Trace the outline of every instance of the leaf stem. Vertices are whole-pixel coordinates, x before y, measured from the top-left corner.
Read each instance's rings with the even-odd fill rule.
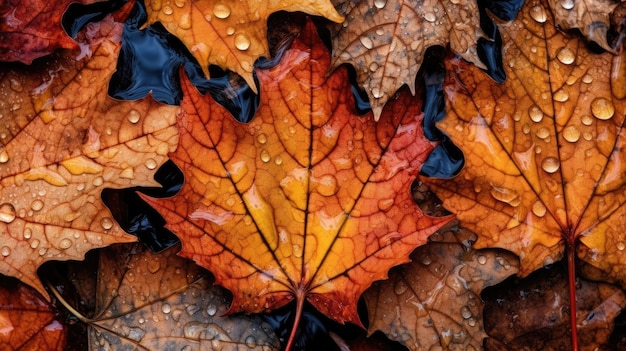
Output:
[[[572,351],[578,351],[577,319],[576,289],[575,259],[575,239],[573,240],[566,240],[567,244],[566,245],[568,268],[569,299],[570,317],[571,336],[572,344]]]
[[[47,286],[52,293],[59,302],[73,315],[79,320],[84,323],[87,324],[91,322],[91,320],[83,315],[71,306],[61,295],[58,291],[49,280],[46,279],[45,282]]]
[[[304,293],[300,292],[300,293],[296,295],[296,312],[294,322],[290,336],[286,345],[285,351],[290,351],[293,345],[303,312],[304,302],[305,301],[304,297]]]

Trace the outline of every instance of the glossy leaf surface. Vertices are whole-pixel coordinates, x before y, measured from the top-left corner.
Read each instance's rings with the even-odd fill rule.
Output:
[[[253,65],[259,57],[270,57],[267,41],[267,20],[270,14],[279,11],[299,11],[328,18],[333,21],[340,22],[344,19],[336,11],[329,0],[304,2],[297,0],[274,0],[268,1],[244,0],[232,1],[210,0],[190,1],[184,0],[168,1],[156,0],[145,3],[148,14],[148,24],[160,21],[168,31],[177,36],[189,49],[208,75],[208,65],[216,65],[225,70],[231,70],[241,75],[252,89],[256,91],[256,85],[253,78]]]
[[[0,75],[0,88],[6,98],[0,104],[0,114],[4,117],[0,130],[0,224],[0,273],[16,277],[46,295],[36,273],[39,266],[49,260],[81,259],[88,250],[118,242],[126,242],[136,240],[122,231],[100,199],[100,193],[104,187],[119,188],[133,186],[159,186],[152,178],[156,168],[167,159],[166,155],[176,147],[178,139],[175,125],[176,107],[160,105],[148,98],[134,102],[115,101],[107,96],[108,77],[114,70],[120,43],[121,23],[111,16],[101,22],[89,25],[84,32],[81,41],[84,51],[78,61],[70,52],[59,56],[40,67],[25,69],[18,66],[5,66]],[[129,10],[130,3],[122,11]]]
[[[326,77],[331,57],[317,36],[314,26],[310,22],[277,67],[257,71],[261,88],[261,105],[253,121],[246,125],[237,122],[208,96],[200,96],[189,83],[184,84],[183,114],[178,118],[181,137],[179,150],[170,157],[186,174],[186,181],[180,193],[171,199],[149,200],[166,218],[169,228],[180,237],[183,244],[181,253],[215,273],[217,283],[226,287],[235,295],[230,311],[260,312],[275,309],[294,299],[301,306],[305,299],[330,318],[360,324],[356,311],[357,298],[373,281],[385,278],[390,267],[407,261],[409,253],[450,218],[431,218],[421,213],[411,199],[410,184],[433,145],[422,136],[420,102],[405,92],[384,112],[380,122],[375,123],[371,114],[361,118],[354,114],[354,106],[346,71],[342,69]]]

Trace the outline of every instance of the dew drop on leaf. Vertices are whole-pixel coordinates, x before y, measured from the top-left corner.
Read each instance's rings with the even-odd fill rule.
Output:
[[[368,37],[366,36],[361,36],[359,39],[363,46],[367,49],[371,49],[373,48],[373,44],[372,40]]]
[[[546,214],[547,210],[544,204],[540,201],[537,201],[533,204],[532,209],[533,214],[534,214],[539,217],[543,217]]]
[[[105,217],[101,219],[100,223],[103,229],[108,230],[112,228],[113,224],[113,222],[111,218]]]
[[[233,35],[235,31],[234,27],[230,27],[230,26],[226,28],[226,34],[229,36]]]
[[[566,141],[574,143],[575,142],[579,140],[581,133],[580,131],[577,127],[573,126],[567,126],[563,131],[563,136]]]
[[[611,118],[614,114],[615,110],[613,104],[608,100],[604,98],[595,98],[591,103],[591,110],[593,115],[597,118],[601,120],[607,120]]]
[[[269,162],[271,158],[270,154],[266,151],[268,150],[263,149],[260,156],[261,160],[265,163]]]
[[[167,303],[163,303],[161,307],[162,312],[166,314],[169,314],[171,311],[171,305]]]
[[[533,7],[532,7],[530,11],[530,15],[533,19],[539,23],[544,23],[547,19],[547,15],[545,10],[542,6],[538,5]]]
[[[7,223],[9,223],[13,222],[16,217],[16,213],[15,209],[13,205],[9,203],[4,203],[0,205],[0,221]]]
[[[35,199],[31,204],[31,209],[34,211],[38,211],[42,209],[44,205],[43,201],[39,199]]]
[[[558,60],[562,63],[567,65],[572,64],[575,60],[575,53],[570,49],[566,47],[564,47],[558,52],[557,56]]]
[[[575,4],[574,5],[574,0],[563,0],[561,3],[561,5],[564,9],[569,10],[573,9]]]
[[[238,33],[235,37],[234,39],[235,47],[239,50],[243,51],[248,50],[251,44],[251,42],[249,38],[246,34],[242,33]]]
[[[540,108],[536,105],[533,105],[529,110],[529,115],[532,121],[535,122],[540,122],[543,118],[544,115]]]
[[[257,346],[256,343],[257,342],[255,337],[251,335],[245,339],[245,344],[250,348],[254,348]]]
[[[186,2],[185,0],[175,0],[174,2],[177,7],[181,8],[185,6]]]
[[[472,313],[469,308],[468,306],[463,306],[461,309],[461,315],[464,319],[468,319],[472,317]]]
[[[479,255],[477,258],[478,263],[482,265],[484,265],[485,264],[487,260],[485,256],[483,255]]]
[[[151,170],[155,169],[157,167],[157,163],[154,159],[150,158],[148,158],[147,160],[146,158],[145,164],[146,168],[150,169]]]
[[[130,123],[136,124],[140,119],[140,115],[139,112],[135,109],[131,109],[129,112],[127,117]]]
[[[207,312],[208,315],[212,317],[213,315],[214,317],[217,312],[217,306],[213,304],[210,304],[207,308],[206,312]]]
[[[569,95],[566,90],[560,89],[554,93],[553,99],[556,101],[561,102],[565,102],[569,99]]]
[[[225,19],[229,17],[231,13],[231,11],[230,7],[226,4],[219,3],[221,4],[216,4],[213,9],[213,13],[217,18],[221,19]]]
[[[11,252],[11,250],[8,246],[4,246],[0,249],[0,253],[5,257],[9,256]]]
[[[398,280],[394,286],[394,291],[397,295],[401,295],[405,293],[407,291],[408,287],[408,286],[404,280]]]
[[[173,8],[171,6],[167,5],[165,5],[162,9],[163,13],[167,15],[171,15],[173,12]]]
[[[69,238],[63,238],[59,243],[59,248],[63,250],[69,249],[73,244],[72,240],[68,239]]]
[[[384,8],[387,2],[387,0],[374,0],[374,4],[377,8],[381,9]]]
[[[4,163],[8,162],[9,158],[9,157],[8,153],[4,150],[3,149],[0,153],[0,163]]]
[[[559,160],[554,157],[546,157],[542,162],[542,169],[547,172],[550,173],[554,173],[559,169],[560,165]]]

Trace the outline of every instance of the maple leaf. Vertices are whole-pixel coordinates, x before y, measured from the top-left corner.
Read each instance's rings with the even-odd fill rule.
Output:
[[[78,2],[84,4],[93,3],[97,0],[58,0],[54,1],[40,0],[8,0],[0,2],[0,61],[18,61],[29,65],[34,59],[47,55],[60,48],[73,49],[78,49],[80,45],[66,33],[62,26],[62,18],[69,4]]]
[[[549,0],[548,5],[554,16],[555,24],[564,30],[577,29],[589,40],[594,42],[604,49],[610,52],[614,52],[614,48],[607,42],[607,36],[610,26],[610,16],[619,4],[619,2],[604,0]]]
[[[64,350],[66,343],[66,329],[57,319],[57,311],[33,289],[21,283],[14,281],[7,284],[8,279],[4,278],[3,283],[0,287],[0,349],[5,350]]]
[[[101,22],[88,25],[81,40],[86,56],[78,60],[69,52],[55,56],[41,67],[4,66],[0,75],[0,89],[4,97],[0,105],[3,122],[0,126],[0,242],[0,273],[16,277],[47,296],[36,274],[38,267],[48,260],[81,259],[88,250],[118,242],[135,241],[134,237],[127,235],[114,221],[100,199],[100,192],[104,187],[118,188],[159,185],[152,178],[155,169],[166,160],[167,153],[174,150],[178,142],[175,121],[176,107],[161,105],[149,99],[132,102],[115,101],[107,96],[108,77],[114,71],[123,25],[119,22],[133,6],[129,3],[114,18],[110,16]]]
[[[178,123],[181,136],[178,151],[170,156],[187,177],[179,195],[169,199],[147,199],[167,220],[167,227],[179,236],[183,244],[181,254],[216,274],[216,282],[228,288],[234,296],[230,312],[259,312],[275,309],[295,299],[297,303],[296,327],[306,298],[318,310],[336,321],[360,324],[356,310],[356,300],[373,281],[385,278],[390,267],[407,261],[409,253],[451,217],[435,218],[426,216],[415,206],[410,193],[410,184],[433,145],[424,138],[421,128],[421,102],[406,93],[385,110],[379,123],[375,123],[371,114],[359,119],[354,112],[354,103],[345,68],[326,78],[330,56],[318,36],[311,21],[276,67],[257,71],[261,89],[261,105],[250,125],[238,123],[209,96],[202,96],[187,82],[183,83],[184,98]]]
[[[89,327],[90,347],[95,350],[106,348],[117,350],[129,347],[145,350],[184,349],[222,349],[237,350],[241,348],[266,351],[279,349],[278,340],[269,326],[263,323],[261,317],[241,315],[225,316],[230,300],[227,290],[211,284],[211,278],[190,261],[176,256],[177,246],[157,254],[151,252],[137,245],[121,245],[103,250],[100,254],[96,298],[96,315],[92,318],[80,317]]]
[[[568,323],[569,313],[563,308],[567,305],[568,289],[566,281],[567,273],[565,265],[557,264],[547,269],[542,269],[527,278],[514,280],[507,284],[510,288],[503,286],[492,287],[483,292],[486,302],[484,315],[485,328],[490,337],[485,341],[485,348],[489,350],[531,350],[562,349],[569,343]],[[615,323],[615,319],[626,305],[626,296],[622,290],[615,286],[604,283],[592,282],[582,279],[577,282],[578,318],[577,325],[584,350],[616,349],[609,339]]]
[[[307,2],[306,4],[298,0],[264,1],[249,0],[237,1],[205,0],[197,1],[175,0],[172,5],[169,1],[156,0],[148,2],[146,8],[148,15],[147,25],[159,20],[169,32],[175,35],[184,43],[201,65],[207,77],[209,76],[208,66],[213,64],[238,73],[256,93],[257,88],[252,75],[254,62],[261,56],[269,57],[270,53],[266,39],[267,33],[267,20],[270,14],[280,11],[300,11],[313,15],[323,16],[335,22],[340,22],[344,19],[334,8],[329,0]]]
[[[378,118],[385,104],[404,83],[415,93],[415,77],[422,63],[424,53],[429,46],[440,45],[444,47],[449,44],[453,51],[481,68],[485,68],[478,57],[476,43],[484,35],[481,29],[478,6],[475,1],[437,0],[422,1],[410,0],[389,1],[383,0],[368,1],[341,1],[337,6],[341,13],[345,13],[346,21],[333,27],[332,43],[333,47],[333,68],[347,62],[355,66],[358,84],[367,92],[374,115]]]
[[[505,50],[507,83],[498,86],[477,69],[457,59],[449,59],[446,63],[448,74],[444,88],[448,99],[447,117],[439,125],[463,151],[466,158],[465,167],[454,182],[425,180],[443,201],[445,206],[457,215],[463,225],[478,233],[477,247],[501,247],[516,253],[521,259],[520,275],[525,276],[544,265],[558,260],[567,248],[570,273],[571,309],[575,311],[574,259],[576,242],[591,253],[584,258],[623,284],[626,279],[623,230],[626,224],[624,170],[624,102],[626,87],[622,82],[625,70],[624,55],[594,54],[587,50],[584,41],[574,35],[567,35],[557,30],[545,2],[535,1],[526,4],[517,20],[501,26]],[[572,330],[577,326],[573,316]]]
[[[517,273],[517,259],[510,253],[493,250],[470,251],[460,242],[474,234],[458,228],[451,228],[432,235],[429,243],[416,249],[411,255],[412,262],[392,270],[388,280],[374,283],[364,294],[370,320],[369,333],[379,329],[384,332],[393,340],[400,342],[411,350],[433,349],[438,347],[448,350],[482,349],[483,340],[487,335],[483,328],[482,316],[483,304],[480,294],[484,288],[498,283],[510,275]]]

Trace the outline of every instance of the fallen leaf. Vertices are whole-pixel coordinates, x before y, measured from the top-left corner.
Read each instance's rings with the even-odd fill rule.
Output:
[[[424,138],[421,127],[421,102],[405,92],[385,110],[379,123],[375,122],[371,114],[361,118],[356,115],[346,69],[340,69],[329,77],[325,75],[330,64],[330,55],[318,37],[314,26],[310,21],[276,67],[256,71],[261,87],[261,101],[257,114],[249,124],[238,123],[209,96],[202,96],[187,82],[183,84],[184,97],[179,118],[180,146],[170,157],[183,171],[187,179],[178,195],[170,199],[147,199],[168,221],[167,227],[180,237],[183,244],[181,254],[215,273],[217,283],[229,289],[234,297],[230,312],[261,312],[278,308],[295,299],[297,303],[296,326],[305,299],[326,316],[342,323],[348,321],[360,325],[356,309],[357,298],[373,281],[385,278],[390,267],[407,261],[409,252],[426,241],[428,236],[452,217],[434,218],[426,216],[415,206],[410,193],[410,185],[433,145]]]
[[[484,293],[486,297],[486,305],[484,314],[485,328],[490,337],[485,342],[486,350],[571,350],[570,345],[567,273],[565,265],[558,264],[548,269],[543,269],[522,280],[509,282],[504,286],[493,287]],[[622,290],[610,284],[591,282],[582,279],[577,281],[578,332],[581,340],[581,350],[603,350],[610,349],[609,337],[613,330],[614,320],[626,305],[626,296]]]
[[[485,68],[478,57],[476,45],[478,38],[485,36],[481,30],[478,6],[475,1],[438,0],[419,1],[415,0],[364,0],[360,1],[334,1],[340,12],[345,14],[346,22],[332,26],[333,68],[347,62],[356,68],[357,81],[367,94],[376,120],[380,115],[383,107],[402,85],[408,85],[412,93],[415,94],[415,77],[422,63],[424,54],[427,48],[437,45],[446,47],[449,43],[451,50],[480,67]]]
[[[267,40],[267,20],[271,13],[282,11],[299,11],[314,15],[323,16],[335,22],[341,22],[344,18],[337,13],[329,0],[307,2],[306,4],[298,0],[264,1],[260,2],[255,0],[236,1],[206,0],[195,1],[175,0],[172,4],[168,1],[154,0],[145,4],[148,15],[147,25],[160,21],[168,31],[175,35],[184,43],[201,65],[205,74],[209,76],[208,65],[217,65],[226,70],[231,70],[242,76],[249,86],[256,92],[256,85],[253,78],[253,65],[259,57],[270,57]]]
[[[117,225],[100,199],[100,193],[103,188],[123,188],[133,186],[159,186],[152,178],[155,169],[167,159],[167,153],[174,150],[178,142],[175,121],[177,107],[161,105],[148,98],[134,102],[115,101],[107,96],[108,78],[115,68],[123,24],[109,16],[101,22],[88,25],[81,40],[85,55],[77,60],[70,52],[55,56],[41,66],[24,67],[17,65],[5,65],[0,74],[0,90],[5,98],[0,104],[0,113],[3,117],[0,132],[0,245],[0,273],[18,278],[47,297],[36,273],[38,267],[46,261],[81,259],[87,250],[116,243],[136,240]],[[116,14],[123,18],[132,7],[130,3]]]
[[[103,250],[100,255],[100,268],[98,273],[97,316],[87,321],[89,325],[90,350],[118,350],[129,348],[155,351],[172,349],[233,350],[245,349],[266,351],[279,349],[279,343],[268,324],[263,323],[261,317],[241,315],[224,316],[228,309],[230,299],[227,290],[211,284],[211,278],[190,261],[176,256],[177,246],[156,255],[137,245],[126,245]]]
[[[587,39],[594,42],[607,51],[612,52],[617,48],[611,47],[607,40],[607,34],[609,30],[611,22],[611,15],[620,2],[608,0],[549,0],[548,3],[550,9],[554,15],[555,24],[562,30],[578,29]]]
[[[465,167],[454,181],[425,180],[449,210],[457,215],[462,224],[478,234],[477,248],[496,247],[508,249],[521,257],[520,275],[525,276],[544,265],[558,261],[567,250],[570,270],[571,301],[575,301],[574,270],[575,247],[579,241],[590,254],[583,258],[591,264],[609,273],[615,280],[626,282],[626,256],[621,253],[626,246],[623,230],[626,224],[626,187],[624,183],[624,126],[626,87],[622,80],[626,68],[625,55],[592,54],[577,35],[559,32],[555,27],[546,2],[527,2],[516,20],[500,27],[505,42],[504,55],[507,82],[502,85],[495,84],[479,70],[458,59],[446,60],[447,77],[444,89],[447,96],[447,116],[439,125],[465,153]]]
[[[432,236],[437,240],[417,248],[411,255],[412,263],[395,268],[390,271],[388,280],[374,283],[364,294],[370,320],[369,333],[381,329],[390,339],[400,342],[411,350],[430,350],[439,348],[445,350],[480,350],[487,335],[483,328],[483,302],[480,296],[482,289],[497,284],[509,276],[517,273],[517,258],[510,253],[494,250],[471,250],[463,244],[466,237],[473,234],[456,226]]]
[[[33,289],[18,282],[7,283],[7,278],[2,278],[3,283],[0,289],[0,349],[8,351],[13,350],[65,350],[67,329],[57,318],[57,311]]]
[[[0,61],[18,61],[29,65],[35,59],[50,54],[59,48],[72,49],[78,49],[80,45],[68,35],[62,26],[62,17],[69,5],[76,2],[87,4],[96,2],[98,0],[57,0],[53,1],[39,0],[8,0],[0,2]]]
[[[457,59],[447,59],[448,74],[445,85],[448,108],[446,117],[439,125],[465,153],[466,166],[454,182],[424,179],[444,202],[445,207],[456,213],[463,225],[479,234],[477,247],[501,247],[518,254],[521,260],[520,274],[524,276],[546,264],[560,259],[566,246],[573,247],[577,238],[597,256],[594,265],[608,265],[607,260],[620,260],[623,222],[625,195],[622,160],[625,87],[619,80],[625,56],[597,55],[589,52],[580,38],[557,32],[547,14],[546,3],[530,2],[523,8],[521,18],[502,28],[503,37],[510,43],[505,52],[508,79],[504,85],[496,85],[480,71]],[[623,275],[621,265],[610,268],[618,275]],[[609,69],[617,74],[613,79]]]

